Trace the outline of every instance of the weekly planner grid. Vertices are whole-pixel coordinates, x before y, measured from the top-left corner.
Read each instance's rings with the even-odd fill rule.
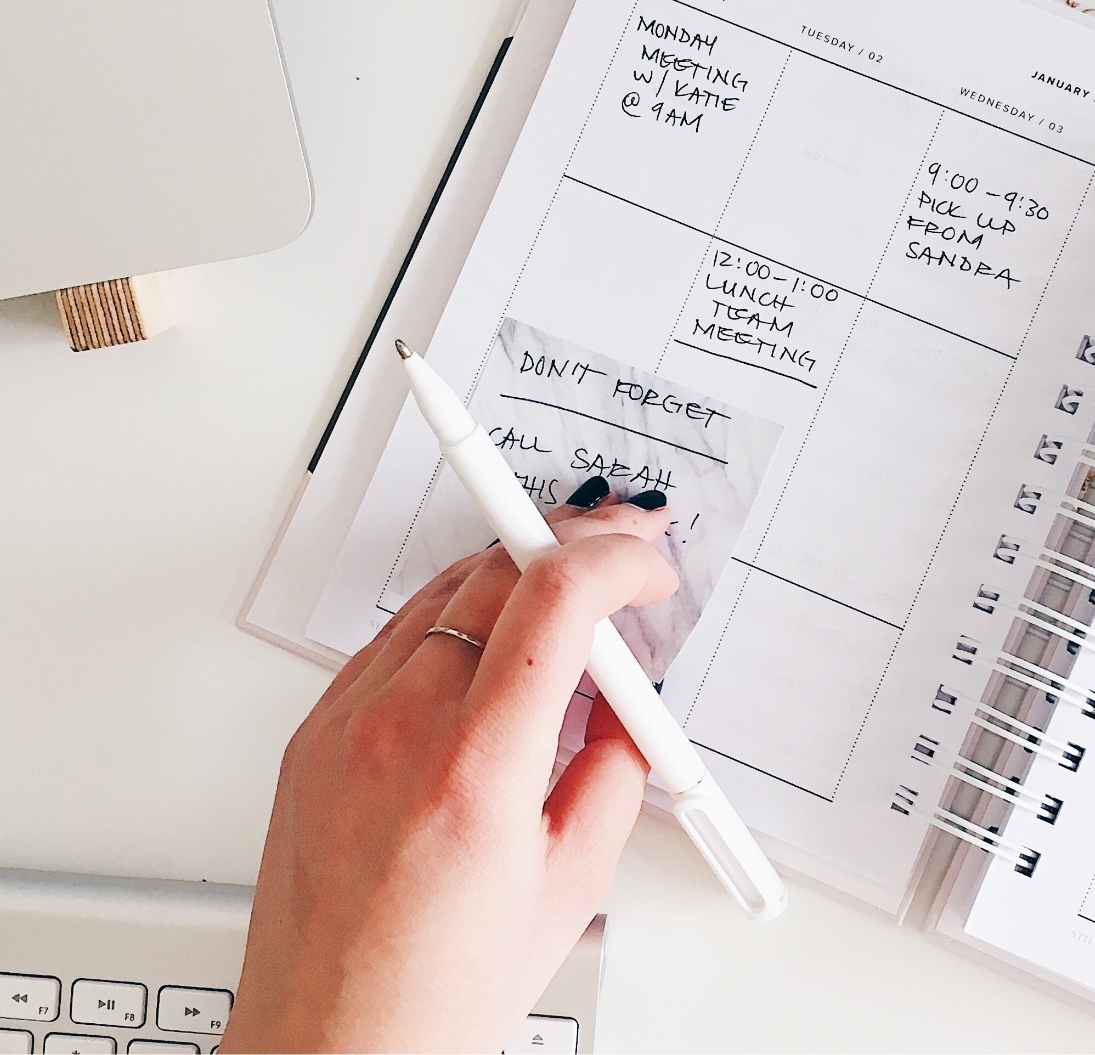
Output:
[[[926,0],[914,10],[856,0],[755,5],[741,0],[579,0],[430,349],[430,363],[475,406],[537,501],[548,510],[592,473],[624,466],[611,482],[621,490],[680,488],[683,516],[663,546],[680,560],[685,536],[711,580],[691,633],[664,673],[663,695],[729,794],[778,859],[894,912],[906,897],[924,844],[925,825],[890,808],[920,733],[962,741],[930,707],[1002,530],[1034,531],[1014,495],[1048,412],[1085,364],[1074,355],[1089,319],[1095,257],[1095,77],[1095,47],[1069,25],[1010,0]],[[309,638],[348,655],[366,643],[458,538],[473,548],[490,540],[459,505],[427,431],[412,409],[403,414],[308,626]],[[721,468],[708,509],[694,498],[698,475],[659,446],[639,448],[635,432],[649,434],[670,407],[718,407],[754,428],[753,459]],[[602,396],[526,393],[522,412],[512,409],[526,355],[561,374],[579,362],[612,377]],[[619,383],[651,396],[624,433]],[[948,775],[932,770],[917,785],[925,801],[938,799]],[[1026,589],[1019,570],[1002,569],[1005,587]],[[1090,417],[1079,384],[1073,427]],[[509,342],[510,372],[499,371],[499,342]],[[549,418],[534,418],[528,400],[552,404]],[[462,531],[429,530],[455,516]],[[1045,538],[1048,512],[1034,517]]]

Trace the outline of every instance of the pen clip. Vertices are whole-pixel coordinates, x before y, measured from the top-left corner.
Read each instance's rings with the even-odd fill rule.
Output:
[[[783,911],[787,902],[787,890],[782,880],[709,772],[705,772],[701,780],[692,788],[674,796],[674,814],[723,884],[752,920],[761,921],[772,919]]]

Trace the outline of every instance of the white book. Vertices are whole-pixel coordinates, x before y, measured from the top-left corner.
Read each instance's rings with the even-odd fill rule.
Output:
[[[755,452],[716,479],[674,465],[693,540],[707,547],[685,579],[707,603],[665,676],[663,696],[775,861],[900,916],[911,897],[940,827],[975,847],[969,858],[995,862],[962,888],[961,922],[948,933],[1095,992],[1092,940],[1031,945],[1019,906],[1072,896],[1080,933],[1095,933],[1094,863],[1078,834],[1095,822],[1095,741],[1084,672],[1094,575],[1095,501],[1087,505],[1095,454],[1095,226],[1095,35],[1019,0],[924,0],[912,6],[856,0],[787,0],[779,5],[733,0],[576,0],[536,0],[502,67],[355,384],[253,594],[241,624],[334,665],[366,643],[453,541],[435,525],[458,521],[469,549],[484,542],[444,475],[431,436],[405,397],[389,342],[396,335],[429,349],[430,364],[506,433],[501,400],[515,398],[527,350],[619,374],[596,405],[525,394],[512,439],[544,506],[612,459],[631,490],[673,486],[636,444],[672,407],[719,408],[756,424],[743,448]],[[703,532],[709,513],[735,544],[717,585],[695,585],[727,559]],[[620,430],[620,380],[642,392],[647,417]],[[592,419],[621,437],[612,451],[593,451]],[[766,475],[767,452],[763,421],[783,429]],[[693,451],[684,432],[654,438]]]

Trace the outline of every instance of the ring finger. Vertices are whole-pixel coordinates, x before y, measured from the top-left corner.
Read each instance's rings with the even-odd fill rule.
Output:
[[[382,638],[353,658],[329,689],[325,698],[337,698],[353,684],[355,691],[366,692],[383,684],[398,671],[423,642],[429,628],[437,624],[445,625],[485,642],[497,616],[492,619],[486,633],[478,634],[467,630],[458,622],[449,625],[446,618],[461,619],[460,613],[442,618],[442,610],[477,567],[497,560],[509,566],[515,583],[516,571],[501,548],[494,547],[459,562],[440,576],[404,607],[381,633]],[[584,482],[568,499],[567,503],[548,514],[547,519],[553,526],[580,519],[592,509],[612,507],[616,501],[603,477]],[[453,637],[454,644],[466,652],[475,650],[475,646]],[[564,539],[574,536],[574,526],[562,529],[566,532]],[[506,602],[507,591],[497,610]],[[437,652],[439,659],[445,653]]]
[[[465,637],[485,644],[519,577],[516,567],[504,552],[500,550],[485,557],[457,590],[432,624],[457,632],[458,636],[442,632],[425,635],[397,677],[408,678],[433,692],[441,691],[448,699],[458,700],[464,697],[478,667],[483,650]]]

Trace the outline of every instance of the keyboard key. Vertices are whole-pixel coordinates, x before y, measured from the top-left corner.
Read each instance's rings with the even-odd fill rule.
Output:
[[[73,983],[70,1018],[74,1023],[139,1028],[144,1025],[146,1016],[147,990],[143,984],[80,979]]]
[[[44,1055],[61,1055],[68,1052],[74,1055],[114,1055],[117,1049],[115,1041],[112,1037],[57,1033],[49,1033],[45,1038],[42,1048]]]
[[[33,1050],[33,1036],[29,1031],[0,1029],[0,1055],[29,1055]]]
[[[128,1044],[127,1055],[156,1055],[160,1053],[167,1055],[174,1053],[178,1055],[197,1055],[200,1051],[198,1045],[189,1043],[161,1041],[149,1039],[134,1039]]]
[[[157,1027],[167,1031],[212,1034],[220,1034],[224,1031],[232,1005],[232,993],[226,990],[164,986],[159,991],[157,1009]]]
[[[529,1015],[504,1050],[504,1055],[573,1055],[577,1052],[578,1032],[578,1023],[575,1019],[534,1015]]]
[[[39,1021],[53,1021],[59,1016],[61,983],[57,978],[47,976],[23,975],[0,973],[0,1018]]]

